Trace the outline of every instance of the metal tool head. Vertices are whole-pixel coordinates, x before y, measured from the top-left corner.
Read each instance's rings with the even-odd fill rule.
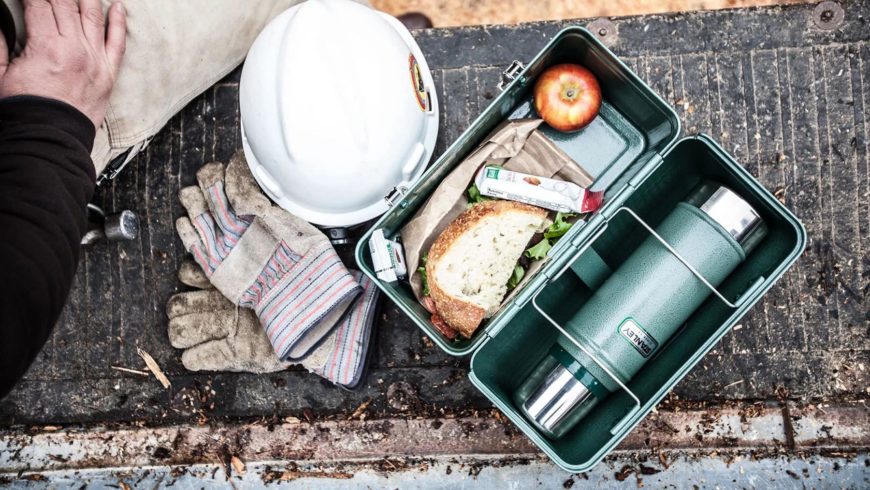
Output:
[[[328,237],[330,241],[333,245],[344,245],[351,242],[347,227],[326,227],[321,229]]]
[[[135,213],[129,210],[124,210],[119,213],[107,216],[104,225],[104,231],[107,238],[113,241],[127,241],[137,239],[139,232],[139,220]]]
[[[135,213],[129,210],[125,210],[108,216],[101,207],[89,203],[87,208],[88,230],[82,239],[80,243],[85,246],[91,245],[103,239],[107,239],[113,241],[129,241],[138,238],[139,232],[139,220]]]

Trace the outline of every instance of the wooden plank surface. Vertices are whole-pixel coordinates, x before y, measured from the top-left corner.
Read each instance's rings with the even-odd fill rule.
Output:
[[[716,139],[804,220],[811,240],[805,254],[770,293],[675,390],[676,398],[692,400],[851,399],[865,397],[870,383],[870,321],[868,317],[870,206],[868,179],[870,84],[870,1],[845,3],[845,21],[836,30],[823,30],[814,23],[811,6],[617,18],[603,40],[677,109],[686,134],[706,132]],[[175,196],[180,186],[193,184],[195,170],[208,161],[225,160],[239,147],[238,70],[203,94],[177,115],[120,177],[99,191],[95,201],[108,209],[135,209],[143,222],[140,240],[127,244],[101,243],[85,251],[71,298],[59,325],[23,382],[0,405],[0,424],[132,422],[151,424],[201,422],[210,418],[245,419],[291,415],[314,418],[347,414],[369,400],[369,418],[468,414],[491,405],[467,380],[467,359],[447,356],[435,347],[390,302],[383,300],[367,383],[355,392],[342,391],[299,369],[269,375],[189,373],[180,364],[180,352],[168,345],[164,304],[170,295],[182,289],[174,274],[185,253],[172,225],[183,212]],[[442,106],[438,153],[464,130],[494,96],[501,71],[512,60],[530,60],[558,30],[570,22],[430,30],[415,33],[434,74]],[[156,380],[113,370],[112,366],[142,369],[137,347],[151,353],[172,381],[172,389],[164,390]],[[351,248],[339,250],[351,265]]]

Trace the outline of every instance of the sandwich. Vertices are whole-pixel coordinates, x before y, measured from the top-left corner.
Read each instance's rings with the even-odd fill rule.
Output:
[[[449,338],[456,332],[469,339],[484,320],[494,315],[499,308],[510,286],[515,286],[524,269],[518,264],[532,239],[546,230],[550,223],[548,210],[520,202],[501,200],[484,200],[473,205],[458,217],[438,236],[430,249],[424,265],[426,284],[430,299],[424,302],[433,314],[433,324]]]

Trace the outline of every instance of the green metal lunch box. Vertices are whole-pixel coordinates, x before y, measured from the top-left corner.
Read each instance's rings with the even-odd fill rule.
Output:
[[[713,140],[702,134],[677,140],[681,126],[675,112],[592,34],[580,26],[562,30],[526,67],[514,62],[502,92],[428,170],[417,183],[394,200],[394,204],[360,240],[355,251],[358,265],[440,348],[453,355],[472,355],[470,379],[489,399],[562,468],[574,472],[587,471],[608,454],[772,286],[797,259],[806,245],[806,232],[798,219]],[[604,96],[600,115],[587,127],[576,133],[559,133],[542,124],[541,130],[596,178],[592,189],[605,189],[604,204],[586,223],[578,223],[551,249],[542,269],[469,340],[448,341],[430,324],[430,315],[417,301],[406,282],[380,282],[373,270],[368,243],[374,230],[382,229],[387,238],[395,236],[445,177],[503,120],[535,117],[530,95],[537,75],[551,65],[568,62],[582,64],[597,76]],[[523,417],[511,398],[561,332],[560,324],[580,309],[593,293],[588,275],[605,275],[625,261],[678,202],[703,181],[713,180],[739,193],[760,215],[769,229],[764,239],[627,384],[595,407],[578,425],[559,439],[548,439]]]

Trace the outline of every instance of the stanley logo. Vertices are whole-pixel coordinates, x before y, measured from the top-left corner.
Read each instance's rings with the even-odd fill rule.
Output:
[[[659,343],[633,320],[629,318],[624,321],[619,328],[619,332],[644,358],[648,358],[655,350]]]

